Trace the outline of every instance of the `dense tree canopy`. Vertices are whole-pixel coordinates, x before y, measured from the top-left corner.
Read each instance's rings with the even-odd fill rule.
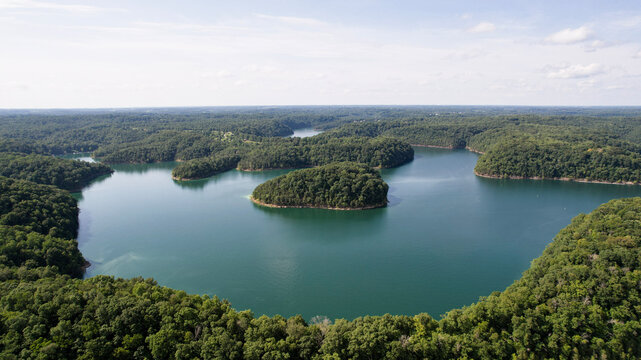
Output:
[[[270,180],[256,187],[252,194],[252,199],[259,203],[268,205],[288,207],[317,207],[324,208],[357,209],[380,207],[387,205],[388,185],[383,181],[379,173],[367,165],[349,162],[331,164],[309,169],[297,170]]]
[[[18,226],[10,226],[0,225],[0,264],[11,267],[18,267],[33,268],[49,266],[56,266],[59,273],[79,277],[82,273],[82,267],[86,264],[77,247],[77,243],[75,239],[67,239],[55,237],[34,232],[28,232],[20,231]]]
[[[68,190],[78,190],[89,183],[92,180],[103,175],[110,174],[113,170],[104,164],[70,160],[49,156],[33,154],[11,153],[4,153],[0,152],[0,176],[8,177],[27,180],[41,184],[54,185],[60,188]]]
[[[195,159],[187,162],[182,163],[172,170],[172,177],[176,180],[191,180],[205,178],[236,168],[240,158],[238,155],[215,155],[211,157]]]
[[[615,146],[601,145],[588,141],[574,144],[553,140],[539,141],[529,138],[522,137],[501,142],[493,147],[480,158],[475,168],[476,173],[490,176],[504,177],[546,178],[553,179],[563,178],[579,180],[641,183],[641,154]]]
[[[15,226],[21,230],[59,237],[71,239],[76,237],[78,228],[78,210],[76,202],[67,191],[58,189],[53,186],[36,184],[25,180],[17,180],[4,177],[0,177],[0,225]]]
[[[327,136],[319,135],[308,138],[295,138],[284,141],[269,141],[260,144],[241,158],[238,167],[243,170],[284,169],[323,165],[335,162],[344,161],[361,162],[373,167],[389,168],[404,164],[412,160],[414,155],[413,149],[404,141],[388,138],[377,138],[355,137],[335,138]]]
[[[217,151],[212,151],[212,155],[205,158],[197,158],[179,164],[171,174],[175,179],[197,179],[211,176],[221,172],[236,168],[247,171],[255,171],[271,169],[292,169],[324,165],[334,162],[345,161],[362,162],[374,167],[388,168],[405,164],[413,159],[414,152],[411,146],[402,140],[383,137],[374,138],[360,137],[347,137],[337,138],[319,135],[314,137],[306,138],[265,138],[258,142],[246,142],[241,145],[231,145]]]

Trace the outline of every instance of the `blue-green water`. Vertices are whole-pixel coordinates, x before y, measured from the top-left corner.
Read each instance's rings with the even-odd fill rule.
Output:
[[[248,196],[256,185],[285,171],[248,172],[231,171],[206,180],[184,183],[174,182],[169,176],[174,163],[115,166],[115,173],[92,184],[80,196],[80,250],[92,264],[86,275],[108,274],[123,277],[154,277],[160,284],[194,293],[216,295],[230,300],[236,309],[251,309],[257,314],[272,314],[355,318],[360,315],[429,313],[437,317],[448,310],[475,302],[479,297],[504,288],[516,280],[560,230],[581,212],[588,212],[609,199],[641,195],[641,187],[544,181],[495,180],[475,177],[472,171],[478,155],[469,152],[416,148],[416,159],[410,164],[381,172],[390,187],[388,208],[360,211],[336,211],[313,209],[276,209],[259,207],[248,200]]]

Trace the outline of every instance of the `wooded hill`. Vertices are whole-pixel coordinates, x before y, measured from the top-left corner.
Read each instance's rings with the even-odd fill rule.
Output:
[[[81,161],[74,161],[46,155],[14,153],[0,152],[0,176],[28,180],[39,184],[54,185],[62,189],[73,191],[74,190],[79,190],[93,180],[98,177],[112,173],[112,169],[106,165],[99,163],[92,163]]]
[[[367,209],[385,206],[387,202],[388,185],[383,181],[378,171],[366,165],[352,162],[341,162],[308,169],[297,170],[269,180],[257,187],[252,194],[252,200],[263,205],[279,207],[303,207],[341,209]]]

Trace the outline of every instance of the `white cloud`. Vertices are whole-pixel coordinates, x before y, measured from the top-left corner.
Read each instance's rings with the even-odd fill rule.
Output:
[[[590,28],[586,26],[582,26],[575,29],[568,28],[560,31],[549,36],[545,40],[548,42],[558,44],[571,44],[585,41],[592,38],[594,34]]]
[[[281,16],[252,13],[195,23],[189,16],[150,16],[131,6],[123,16],[102,11],[90,22],[83,16],[49,16],[58,10],[5,11],[10,1],[0,0],[0,34],[13,34],[0,38],[0,48],[9,49],[0,56],[0,107],[73,107],[283,104],[395,104],[466,103],[493,104],[580,105],[639,104],[641,61],[633,58],[641,49],[628,30],[580,20],[593,29],[602,29],[608,40],[595,36],[573,46],[550,46],[541,40],[547,36],[548,23],[519,28],[528,21],[520,19],[483,23],[474,13],[470,20],[457,20],[458,14],[451,15],[459,24],[433,24],[426,20],[421,27],[381,27],[348,22],[325,23],[323,18]],[[107,0],[54,0],[59,4],[85,4],[95,6],[110,4]],[[41,6],[46,0],[14,1],[10,4]],[[496,31],[473,35],[467,31],[491,30]],[[85,14],[79,10],[58,15]],[[502,36],[486,36],[500,31]],[[559,66],[545,68],[545,63]]]
[[[640,58],[641,60],[641,50],[640,50],[632,57],[636,58]]]
[[[597,39],[585,44],[585,50],[588,52],[593,52],[597,50],[602,49],[608,46],[611,46],[612,44],[606,42],[601,40]]]
[[[259,18],[264,19],[271,20],[292,25],[303,25],[312,26],[323,25],[326,23],[317,19],[300,17],[282,16],[275,16],[263,14],[254,14]]]
[[[486,55],[486,52],[480,49],[474,48],[472,49],[468,49],[453,51],[449,53],[445,57],[446,59],[457,60],[468,60],[477,58],[481,56]]]
[[[468,29],[468,32],[473,33],[479,33],[490,32],[495,31],[496,27],[493,23],[487,22],[481,22],[473,27]]]
[[[592,63],[587,65],[577,64],[555,69],[548,72],[547,77],[551,79],[568,79],[585,78],[600,74],[604,72],[604,69],[602,65],[596,63]]]
[[[220,71],[212,72],[206,72],[202,73],[202,77],[205,78],[212,78],[219,79],[230,78],[234,76],[232,73],[226,70],[218,70]]]
[[[88,5],[72,4],[65,4],[33,0],[0,0],[0,9],[26,9],[57,10],[73,12],[95,12],[105,10],[107,10],[102,8]]]
[[[606,42],[605,42],[601,40],[594,40],[588,45],[592,48],[596,48],[595,49],[599,48],[603,48],[603,47],[607,46]]]
[[[615,25],[617,25],[621,27],[630,29],[631,28],[636,28],[641,26],[641,15],[636,15],[638,16],[633,16],[625,18],[619,19],[615,21]]]

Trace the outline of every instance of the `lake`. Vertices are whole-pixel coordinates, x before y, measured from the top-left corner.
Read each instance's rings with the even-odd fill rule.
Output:
[[[641,196],[641,187],[544,181],[484,179],[476,177],[472,171],[478,155],[466,151],[417,148],[415,160],[407,165],[382,171],[382,176],[390,185],[388,208],[359,211],[337,211],[314,209],[275,209],[256,206],[248,198],[255,186],[286,171],[245,172],[231,171],[208,179],[183,183],[173,181],[169,175],[175,163],[140,165],[116,165],[114,174],[96,181],[78,194],[80,213],[79,248],[92,265],[87,272],[86,277],[105,274],[128,278],[138,276],[155,278],[160,284],[192,293],[215,295],[230,300],[236,310],[250,309],[257,315],[302,315],[307,319],[316,315],[351,319],[363,315],[428,313],[437,318],[446,311],[475,302],[479,297],[504,288],[516,280],[560,230],[577,214],[588,211],[613,198]]]
[[[313,136],[318,134],[322,132],[323,131],[316,130],[312,128],[298,128],[300,129],[295,129],[293,130],[293,134],[288,136],[289,137],[298,137],[303,138]]]

